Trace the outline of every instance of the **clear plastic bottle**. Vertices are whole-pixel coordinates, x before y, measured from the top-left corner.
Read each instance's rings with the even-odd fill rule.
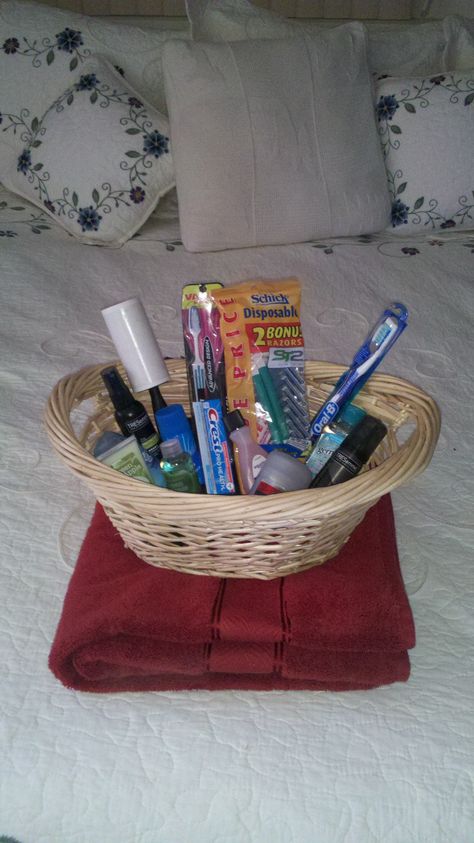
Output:
[[[204,484],[204,476],[201,458],[193,433],[190,423],[181,404],[171,404],[167,406],[159,409],[155,414],[156,423],[163,439],[177,438],[180,442],[183,451],[191,456],[200,484]]]
[[[250,490],[264,463],[268,456],[267,452],[253,440],[250,430],[239,410],[228,413],[224,418],[224,423],[234,447],[234,453],[237,475],[241,494],[249,494]]]
[[[162,458],[160,464],[163,473],[165,478],[167,488],[180,492],[197,493],[201,492],[201,488],[191,456],[183,451],[180,441],[176,438],[172,438],[161,443]]]

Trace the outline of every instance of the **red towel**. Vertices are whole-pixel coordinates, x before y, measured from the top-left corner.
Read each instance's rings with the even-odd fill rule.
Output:
[[[400,572],[390,497],[386,496],[369,512],[336,559],[305,572],[270,581],[226,579],[183,574],[152,567],[125,548],[122,539],[98,504],[72,575],[49,660],[50,669],[64,685],[79,690],[101,692],[142,690],[243,689],[345,690],[364,689],[408,679],[410,667],[407,650],[415,645],[413,620]]]

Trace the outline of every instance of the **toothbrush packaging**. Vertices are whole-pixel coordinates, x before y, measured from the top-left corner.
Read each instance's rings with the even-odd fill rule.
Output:
[[[367,336],[364,342],[355,355],[350,366],[341,377],[326,401],[312,420],[310,430],[313,443],[318,439],[326,425],[338,416],[345,404],[354,398],[384,358],[407,325],[408,317],[408,310],[402,303],[394,302],[386,308],[377,322]]]
[[[225,372],[222,342],[219,327],[220,317],[219,312],[211,296],[212,292],[221,289],[223,285],[219,282],[203,282],[185,285],[182,291],[182,303],[181,308],[187,373],[191,403],[203,400],[219,399],[225,407],[226,396]]]
[[[207,494],[229,495],[236,492],[232,469],[231,453],[224,424],[222,404],[219,399],[214,399],[194,402],[192,406],[196,425],[196,429],[203,468]]]

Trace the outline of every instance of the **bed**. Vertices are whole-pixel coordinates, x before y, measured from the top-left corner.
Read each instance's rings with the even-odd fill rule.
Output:
[[[191,252],[184,247],[175,190],[169,191],[132,238],[115,248],[91,247],[72,236],[39,206],[4,187],[0,195],[0,225],[2,393],[1,531],[2,766],[0,796],[0,839],[25,843],[172,843],[284,843],[471,843],[474,837],[473,610],[473,436],[472,397],[474,237],[472,226],[397,230],[315,238],[305,242]],[[95,503],[91,493],[56,459],[42,425],[43,408],[55,382],[70,371],[116,357],[100,309],[135,294],[141,297],[165,356],[183,356],[179,310],[182,285],[191,279],[217,279],[226,284],[258,276],[271,278],[296,276],[302,281],[304,334],[308,358],[346,363],[374,318],[387,302],[400,299],[410,307],[410,327],[384,364],[384,370],[418,384],[437,400],[443,416],[442,431],[432,463],[422,476],[392,493],[403,578],[415,619],[417,638],[409,681],[365,692],[218,692],[83,694],[64,688],[48,670],[48,657],[66,590]]]

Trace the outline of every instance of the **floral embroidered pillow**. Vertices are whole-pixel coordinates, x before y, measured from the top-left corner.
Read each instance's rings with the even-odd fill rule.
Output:
[[[129,83],[143,94],[151,104],[164,113],[166,106],[161,62],[164,43],[171,39],[189,39],[188,31],[176,29],[156,30],[111,21],[99,17],[79,14],[35,1],[17,0],[0,0],[0,112],[18,115],[26,108],[34,118],[46,110],[45,93],[52,99],[59,95],[66,86],[73,83],[76,72],[83,71],[84,62],[98,54],[120,69]],[[61,5],[88,5],[82,2]],[[89,2],[91,9],[95,3]]]
[[[392,229],[406,233],[407,229],[426,232],[435,229],[460,229],[464,231],[474,228],[474,71],[442,72],[426,78],[380,78],[377,83],[376,98],[376,115],[392,202],[391,221]]]
[[[168,120],[142,99],[106,61],[96,57],[85,66],[79,76],[49,107],[41,118],[35,118],[30,126],[22,129],[22,149],[16,149],[14,161],[9,155],[9,167],[0,174],[5,185],[14,192],[28,199],[46,211],[73,236],[87,244],[106,245],[120,245],[132,236],[143,224],[162,196],[174,186],[174,171],[170,147]]]

